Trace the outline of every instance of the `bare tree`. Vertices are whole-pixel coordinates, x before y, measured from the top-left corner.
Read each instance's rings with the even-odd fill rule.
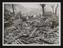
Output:
[[[13,3],[12,6],[13,14],[15,14],[15,8]]]
[[[58,5],[57,3],[56,8],[53,4],[51,7],[54,14],[57,15],[57,11]]]
[[[55,9],[55,15],[57,15],[57,13],[58,3]]]
[[[56,6],[52,5],[51,6],[53,12],[54,14],[54,7]]]
[[[41,5],[43,12],[43,16],[44,14],[44,8],[46,4],[40,4],[40,7]]]

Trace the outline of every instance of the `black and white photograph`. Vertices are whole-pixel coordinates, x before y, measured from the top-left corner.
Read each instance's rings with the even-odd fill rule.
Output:
[[[2,5],[2,25],[3,23],[2,28],[2,45],[5,46],[61,46],[61,3],[59,2],[3,2]]]

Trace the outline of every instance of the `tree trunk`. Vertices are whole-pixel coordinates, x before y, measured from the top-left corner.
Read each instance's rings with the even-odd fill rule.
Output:
[[[57,15],[57,13],[58,3],[55,9],[55,15]]]
[[[43,17],[44,15],[44,8],[42,6],[43,13]]]
[[[14,7],[13,3],[12,6],[13,14],[15,15]]]

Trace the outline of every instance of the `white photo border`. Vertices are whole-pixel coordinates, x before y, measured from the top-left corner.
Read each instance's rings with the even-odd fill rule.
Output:
[[[2,45],[5,46],[61,46],[61,2],[2,2]],[[59,15],[60,13],[59,20],[59,37],[60,35],[59,40],[60,43],[58,44],[4,44],[4,4],[21,4],[22,3],[29,3],[40,4],[38,3],[45,4],[51,4],[58,3],[60,6],[60,10]]]

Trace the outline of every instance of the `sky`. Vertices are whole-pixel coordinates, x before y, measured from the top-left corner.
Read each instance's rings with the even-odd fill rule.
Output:
[[[21,5],[30,10],[30,8],[34,8],[41,9],[41,8],[40,4],[35,3],[37,4],[33,3],[25,3],[21,4]],[[45,10],[48,11],[52,11],[51,6],[54,5],[55,7],[53,8],[55,8],[57,4],[48,4],[45,6]],[[58,6],[57,12],[57,16],[58,14],[59,16],[60,6]]]
[[[32,8],[36,8],[41,9],[40,3],[22,3],[18,6],[24,6],[24,7],[29,9]],[[52,3],[48,4],[47,4],[45,8],[47,8],[44,10],[51,11],[52,11],[51,7],[52,5],[56,6],[58,4],[54,3],[56,4],[50,4]]]
[[[28,9],[29,12],[31,9],[32,8],[37,9],[41,9],[40,3],[4,3],[7,4],[18,4],[16,7],[18,12],[19,11],[21,10],[21,6],[22,6],[27,9]],[[56,6],[57,3],[44,3],[47,4],[45,8],[46,11],[52,11],[51,7],[52,5]],[[58,12],[57,10],[58,14],[57,12],[58,15],[60,10],[60,5],[58,8]]]
[[[22,6],[24,6],[26,8],[40,8],[40,5],[38,4],[22,4]]]

